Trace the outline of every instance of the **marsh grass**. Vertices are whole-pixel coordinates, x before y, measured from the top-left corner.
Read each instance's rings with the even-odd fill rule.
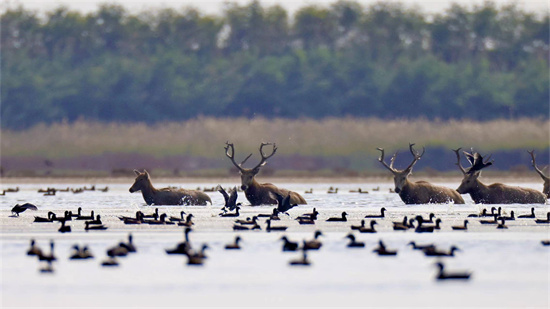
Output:
[[[382,147],[389,151],[406,148],[410,141],[420,146],[453,148],[462,147],[472,147],[484,151],[516,149],[547,149],[550,145],[550,121],[541,119],[498,120],[483,122],[463,120],[459,121],[395,120],[347,118],[329,118],[321,120],[305,119],[273,119],[257,118],[253,119],[237,118],[198,118],[183,122],[174,122],[152,125],[137,123],[128,124],[79,121],[72,123],[60,123],[49,125],[39,125],[24,131],[2,130],[0,144],[2,156],[16,157],[37,156],[52,158],[62,158],[99,155],[107,153],[136,153],[161,157],[179,155],[213,158],[223,156],[223,147],[226,141],[234,142],[238,159],[252,152],[256,153],[260,142],[275,142],[278,146],[278,153],[286,155],[354,157],[377,154],[376,147]]]

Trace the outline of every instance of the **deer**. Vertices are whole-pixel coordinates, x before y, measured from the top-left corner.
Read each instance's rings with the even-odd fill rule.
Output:
[[[536,164],[534,150],[530,151],[527,152],[531,155],[532,161],[532,165],[537,173],[540,175],[544,182],[543,189],[543,194],[545,194],[547,199],[550,198],[550,177],[545,175],[537,166]]]
[[[469,194],[475,203],[492,204],[510,204],[514,203],[521,204],[546,204],[546,196],[541,192],[534,189],[510,186],[500,183],[496,183],[489,185],[485,185],[478,179],[481,174],[481,170],[493,164],[490,160],[490,155],[485,161],[483,156],[476,152],[470,153],[463,151],[463,152],[472,166],[467,169],[461,165],[460,147],[454,151],[457,157],[457,165],[464,176],[460,185],[456,190],[461,194]]]
[[[426,181],[411,182],[408,178],[412,171],[413,167],[424,154],[425,150],[423,147],[422,155],[413,149],[414,144],[409,143],[409,147],[410,151],[413,156],[413,159],[409,166],[403,170],[399,170],[393,167],[397,153],[394,154],[390,160],[389,166],[384,160],[384,148],[377,148],[381,153],[381,154],[378,160],[382,165],[392,172],[394,177],[395,191],[400,197],[405,204],[418,204],[441,203],[448,203],[453,202],[456,204],[464,204],[464,201],[462,197],[456,190],[449,188],[432,184]]]
[[[233,143],[226,142],[225,150],[227,156],[239,171],[241,178],[241,188],[244,192],[247,199],[252,206],[256,206],[266,204],[279,204],[275,196],[285,196],[290,195],[290,205],[299,204],[297,205],[307,204],[306,200],[299,194],[295,192],[280,188],[270,183],[264,183],[260,184],[254,177],[259,173],[261,167],[265,165],[267,160],[273,156],[276,152],[277,148],[275,143],[261,143],[259,150],[261,157],[260,161],[254,168],[243,168],[242,166],[252,155],[252,153],[248,156],[239,164],[235,162],[235,152]],[[264,153],[263,148],[269,145],[273,146],[271,154],[267,155]]]
[[[130,193],[141,191],[144,199],[148,206],[149,205],[206,205],[208,201],[212,204],[210,197],[206,194],[200,191],[194,190],[168,188],[156,189],[152,184],[149,173],[145,170],[141,172],[134,170],[136,177],[134,183],[129,189]]]

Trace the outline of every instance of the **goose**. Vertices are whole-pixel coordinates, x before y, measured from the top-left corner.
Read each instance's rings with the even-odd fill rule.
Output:
[[[307,194],[312,194],[313,192],[313,188],[309,188],[311,189],[305,191],[304,193]]]
[[[361,220],[360,225],[352,225],[350,226],[351,230],[357,230],[361,228],[364,228],[365,226],[365,220]]]
[[[327,192],[329,194],[337,194],[338,192],[338,188],[334,188],[331,186]]]
[[[303,249],[306,250],[319,250],[322,245],[322,244],[318,239],[318,237],[323,235],[321,231],[317,230],[314,234],[314,239],[305,241],[304,239],[303,244]]]
[[[394,222],[393,225],[393,230],[403,230],[403,231],[407,230],[411,228],[414,228],[414,223],[413,225],[414,219],[409,219],[408,223],[404,222],[400,223],[401,222]]]
[[[345,237],[351,240],[350,241],[347,245],[348,248],[364,248],[365,246],[364,242],[360,242],[356,241],[356,239],[354,235],[350,233]]]
[[[351,190],[348,192],[353,193],[368,194],[369,194],[369,191],[368,190],[364,190],[360,188],[356,189],[358,190]]]
[[[550,212],[547,212],[547,219],[535,219],[535,222],[538,224],[545,224],[550,223]]]
[[[240,211],[240,207],[238,206],[235,207],[235,211],[234,213],[224,212],[225,213],[220,213],[219,216],[224,217],[236,217],[240,216],[239,209]]]
[[[125,248],[129,253],[133,253],[137,252],[137,250],[133,243],[133,237],[131,233],[129,233],[128,238],[128,243],[124,243],[122,242],[118,245]]]
[[[454,230],[467,230],[467,225],[469,222],[468,220],[464,220],[464,224],[461,226],[452,226],[451,228]]]
[[[204,261],[207,257],[205,253],[205,249],[209,248],[207,244],[203,244],[200,251],[196,252],[192,250],[190,250],[184,254],[188,257],[187,265],[203,265]]]
[[[40,269],[40,272],[43,273],[53,273],[54,271],[52,264],[52,261],[47,261],[47,262],[46,266]]]
[[[479,222],[482,224],[497,224],[498,222],[497,217],[498,219],[498,214],[494,214],[493,217],[495,218],[492,220],[480,220]]]
[[[102,224],[101,217],[99,214],[97,215],[95,220],[85,221],[85,224]]]
[[[423,250],[423,251],[425,255],[426,256],[434,257],[432,256],[440,257],[454,257],[454,252],[456,251],[460,251],[460,249],[455,246],[451,246],[450,250],[446,252],[444,251],[437,250],[436,248],[430,249],[428,248]]]
[[[16,215],[14,216],[19,216],[19,214],[27,210],[27,209],[36,211],[37,210],[38,210],[37,206],[34,205],[30,203],[25,203],[21,205],[20,204],[16,204],[11,210],[12,213]]]
[[[79,244],[75,244],[72,248],[74,249],[73,253],[70,257],[69,259],[73,260],[78,259],[88,259],[93,258],[93,256],[86,246],[81,249],[78,245]]]
[[[241,219],[235,220],[235,223],[243,225],[257,225],[258,216],[253,216],[252,219],[248,217],[244,220]]]
[[[416,219],[417,223],[418,221],[418,225],[415,229],[415,232],[418,233],[428,233],[433,232],[434,228],[434,226],[422,226],[423,222],[423,218],[421,216],[417,216]]]
[[[515,220],[515,214],[513,210],[510,212],[510,216],[499,216],[498,219],[501,219],[506,221],[510,221]]]
[[[78,207],[77,212],[76,214],[72,214],[72,217],[75,218],[80,217],[82,215],[81,211],[82,213],[82,208],[80,207]]]
[[[395,221],[391,222],[395,225],[397,224],[397,225],[401,224],[404,225],[408,225],[408,217],[406,216],[405,215],[402,221]]]
[[[536,218],[535,212],[535,208],[533,206],[531,209],[531,213],[527,215],[520,215],[516,218]]]
[[[83,215],[76,217],[76,220],[94,220],[94,210],[91,210],[91,212],[90,216],[81,216]]]
[[[179,221],[178,226],[183,226],[190,227],[195,224],[192,222],[192,218],[195,216],[192,214],[188,214],[186,218],[186,221],[184,222],[180,222]]]
[[[474,218],[481,217],[485,217],[487,214],[487,209],[483,208],[484,209],[480,212],[482,213],[472,214],[470,214],[466,217],[476,217]]]
[[[50,253],[48,254],[42,253],[38,255],[39,260],[42,261],[55,261],[56,259],[55,255],[54,254],[54,243],[52,239],[50,242]]]
[[[495,207],[491,207],[491,213],[487,213],[486,211],[481,213],[479,216],[480,217],[493,217],[495,215],[495,211],[498,209]]]
[[[52,216],[52,221],[60,221],[58,222],[65,221],[72,221],[72,212],[68,211],[64,211],[64,215],[62,217]]]
[[[235,224],[233,225],[233,229],[234,231],[241,230],[261,230],[261,227],[257,224],[252,225]]]
[[[66,226],[65,220],[62,220],[60,221],[62,225],[61,226],[58,230],[59,232],[64,233],[71,232],[71,226],[67,225]]]
[[[237,187],[230,189],[230,193],[229,194],[219,185],[215,188],[223,195],[225,204],[224,203],[224,207],[220,210],[224,210],[225,213],[227,210],[231,211],[236,209],[236,207],[243,205],[240,203],[236,203],[238,197],[237,188]]]
[[[381,214],[379,215],[367,215],[363,218],[383,218],[385,217],[385,213],[386,209],[387,208],[383,207],[380,210]]]
[[[283,244],[282,251],[296,251],[298,248],[298,243],[289,241],[287,237],[285,236],[283,236],[279,239],[283,241]]]
[[[114,267],[119,265],[118,261],[113,257],[108,257],[108,259],[104,260],[101,265],[105,267]]]
[[[445,267],[443,263],[439,262],[435,264],[439,269],[438,273],[436,277],[437,280],[446,280],[453,279],[466,280],[470,279],[471,275],[471,272],[457,272],[451,273],[445,272]]]
[[[179,219],[178,217],[170,216],[169,219],[171,222],[183,222],[185,220],[184,215],[187,214],[183,211],[180,211],[180,215]]]
[[[266,230],[267,232],[274,231],[284,231],[288,228],[285,226],[271,226],[271,219],[268,219],[265,221],[267,225]]]
[[[167,214],[164,213],[160,215],[159,219],[155,219],[145,220],[144,223],[146,223],[150,225],[161,225],[170,224],[174,224],[173,222],[167,221],[166,220]]]
[[[357,230],[361,233],[376,233],[376,229],[375,231],[374,226],[375,225],[378,223],[374,220],[371,220],[370,224],[370,228],[368,227],[362,227]]]
[[[155,208],[154,212],[152,214],[144,215],[143,214],[143,218],[158,218],[159,216],[159,209],[157,208]]]
[[[311,218],[307,219],[309,218],[297,218],[298,222],[301,225],[308,225],[315,224],[315,219]]]
[[[143,214],[141,211],[137,211],[136,213],[136,217],[135,218],[129,217],[120,217],[118,218],[124,222],[122,223],[129,225],[140,224],[144,223]]]
[[[91,225],[90,223],[86,222],[85,223],[85,229],[86,231],[91,230],[106,230],[109,228],[103,225],[104,224],[98,225]]]
[[[507,229],[509,228],[505,225],[505,221],[507,220],[501,218],[500,220],[501,220],[500,224],[499,222],[496,228],[499,229]]]
[[[417,244],[413,241],[412,241],[407,244],[410,245],[411,245],[414,250],[431,250],[435,249],[435,245],[434,244],[430,244],[420,245]]]
[[[347,220],[346,216],[349,215],[344,211],[341,216],[342,217],[332,217],[327,219],[326,222],[346,222]]]
[[[291,197],[289,193],[284,197],[280,194],[276,192],[270,192],[271,197],[275,197],[278,203],[277,209],[278,213],[287,213],[287,211],[294,207],[298,205],[299,204],[291,204],[290,201]]]
[[[397,255],[397,251],[395,250],[388,250],[382,240],[379,240],[379,246],[375,249],[372,251],[378,253],[378,255],[383,256],[393,256]]]
[[[300,259],[296,259],[289,261],[289,265],[294,266],[308,266],[312,263],[308,260],[307,256],[307,252],[304,248],[304,250],[302,250],[302,256]]]
[[[280,219],[278,216],[278,212],[277,208],[273,208],[273,210],[271,214],[258,214],[257,216],[258,218],[263,217],[267,217],[273,221],[277,220],[281,220]]]
[[[39,247],[35,245],[35,240],[33,239],[31,239],[30,243],[30,247],[28,251],[27,250],[27,255],[30,256],[38,256],[42,255],[42,251]]]
[[[237,250],[241,249],[239,243],[241,240],[240,236],[236,236],[234,242],[235,243],[226,244],[224,248],[227,250]]]
[[[541,243],[543,246],[550,246],[550,240],[542,240]]]
[[[47,215],[48,216],[47,218],[36,216],[33,222],[41,223],[42,222],[53,222],[56,217],[55,213],[49,211]]]
[[[120,246],[120,243],[119,245],[109,248],[106,252],[109,257],[113,258],[118,256],[119,257],[123,257],[127,256],[128,252],[128,251],[124,246]]]
[[[440,218],[437,218],[434,225],[425,225],[422,227],[427,228],[433,227],[433,229],[439,229],[441,228],[440,225],[442,221]]]
[[[313,208],[312,212],[310,213],[305,213],[300,216],[296,218],[296,220],[303,219],[308,219],[317,220],[317,217],[319,213],[316,209],[317,208]]]
[[[434,213],[430,213],[428,219],[426,219],[422,217],[422,222],[425,223],[431,223],[435,222],[432,220],[435,218],[435,214]]]
[[[177,244],[175,248],[173,249],[165,249],[166,254],[186,254],[188,251],[192,249],[191,242],[190,244],[189,237],[189,233],[193,230],[189,227],[185,227],[187,228],[184,231],[184,241]]]

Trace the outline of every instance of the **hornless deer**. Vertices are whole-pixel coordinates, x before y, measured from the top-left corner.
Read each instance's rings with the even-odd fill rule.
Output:
[[[410,182],[407,177],[411,174],[413,166],[423,156],[425,149],[421,155],[413,149],[414,144],[409,145],[410,151],[414,158],[407,168],[401,171],[394,168],[393,166],[396,154],[393,155],[390,161],[390,166],[384,160],[384,149],[380,148],[376,148],[382,153],[378,160],[389,170],[393,173],[394,176],[395,192],[398,193],[402,200],[406,204],[446,203],[453,202],[456,204],[464,204],[464,200],[457,191],[447,187],[437,186],[425,181]]]
[[[167,188],[157,189],[152,185],[149,174],[145,169],[143,173],[136,170],[133,170],[137,176],[134,183],[129,190],[132,193],[140,190],[147,205],[184,205],[182,204],[191,205],[206,205],[208,201],[212,204],[210,197],[201,191],[181,189],[177,189]]]
[[[534,150],[532,151],[528,151],[532,158],[532,165],[537,173],[540,175],[544,182],[543,190],[543,194],[545,194],[547,198],[550,198],[550,177],[547,176],[543,174],[543,172],[538,168],[536,164]]]
[[[523,204],[531,204],[533,203],[546,204],[546,196],[541,192],[533,189],[527,188],[509,186],[501,183],[495,183],[487,186],[478,180],[482,169],[491,165],[493,162],[484,161],[482,156],[478,152],[471,154],[463,151],[467,158],[471,164],[470,168],[466,169],[461,165],[459,152],[461,148],[454,150],[457,157],[457,165],[462,172],[464,177],[457,191],[462,194],[469,193],[475,203],[494,204],[510,204],[514,203]]]
[[[251,169],[243,168],[242,165],[252,154],[247,157],[239,164],[236,163],[234,157],[234,144],[226,142],[226,155],[237,168],[239,170],[241,177],[241,188],[245,193],[246,197],[253,207],[254,206],[265,204],[277,204],[276,194],[283,196],[290,195],[290,204],[307,204],[304,198],[298,193],[277,187],[270,183],[259,184],[254,178],[256,174],[260,171],[260,168],[266,164],[266,160],[273,156],[277,149],[276,144],[266,143],[262,143],[259,149],[261,160],[255,167]],[[273,145],[273,150],[271,154],[266,156],[263,151],[263,147],[267,145]]]

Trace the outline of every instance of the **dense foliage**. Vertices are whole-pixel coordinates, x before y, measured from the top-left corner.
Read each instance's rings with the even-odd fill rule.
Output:
[[[365,8],[353,1],[339,1],[329,7],[309,6],[301,8],[291,18],[281,6],[264,7],[257,0],[246,5],[228,4],[221,16],[206,16],[193,9],[162,9],[134,14],[117,5],[102,5],[94,13],[84,14],[61,7],[42,16],[23,7],[9,8],[1,15],[2,127],[15,129],[28,127],[40,122],[73,121],[77,119],[156,123],[160,121],[189,119],[202,115],[218,116],[311,117],[344,116],[393,118],[422,116],[432,119],[467,118],[481,120],[522,116],[549,118],[549,16],[526,12],[513,5],[498,7],[490,1],[470,8],[454,4],[443,13],[432,16],[398,3],[377,3]]]

